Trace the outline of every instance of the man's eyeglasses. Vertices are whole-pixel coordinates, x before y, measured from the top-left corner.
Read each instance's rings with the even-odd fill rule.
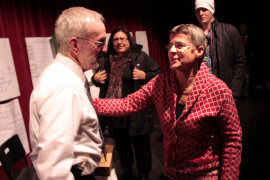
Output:
[[[96,41],[89,39],[82,38],[80,37],[75,37],[78,39],[89,41],[90,41],[94,42],[97,46],[97,47],[101,49],[105,46],[106,42],[107,41],[97,41],[96,39]]]
[[[113,42],[118,42],[120,39],[120,42],[127,42],[125,41],[129,38],[115,38],[114,40],[113,38]]]
[[[169,51],[174,45],[176,49],[182,51],[186,49],[188,47],[193,46],[191,45],[186,44],[179,42],[175,42],[177,43],[169,43],[166,47],[166,49]]]

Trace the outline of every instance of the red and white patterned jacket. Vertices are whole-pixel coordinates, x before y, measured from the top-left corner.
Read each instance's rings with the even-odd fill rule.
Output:
[[[126,116],[153,106],[157,109],[159,118],[163,133],[164,169],[166,174],[175,178],[182,179],[238,179],[242,147],[242,131],[237,111],[231,91],[224,83],[213,75],[208,73],[208,69],[204,63],[202,63],[194,85],[182,114],[179,119],[176,119],[175,111],[176,107],[178,83],[174,71],[170,71],[157,76],[150,81],[139,90],[123,99],[94,99],[94,104],[97,114],[111,116]]]

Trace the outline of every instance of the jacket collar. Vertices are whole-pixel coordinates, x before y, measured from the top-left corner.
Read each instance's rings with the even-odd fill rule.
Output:
[[[219,38],[219,33],[217,27],[219,23],[215,18],[214,20],[211,24],[211,28],[214,36],[217,38]]]

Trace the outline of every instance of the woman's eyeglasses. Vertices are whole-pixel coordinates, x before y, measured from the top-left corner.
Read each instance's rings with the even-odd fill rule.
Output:
[[[166,47],[166,49],[169,51],[174,45],[176,49],[182,51],[186,49],[188,47],[193,46],[191,45],[186,44],[179,42],[175,42],[177,43],[169,43]]]
[[[127,38],[116,38],[112,40],[114,41],[112,42],[119,42],[117,41],[123,42],[127,41]]]

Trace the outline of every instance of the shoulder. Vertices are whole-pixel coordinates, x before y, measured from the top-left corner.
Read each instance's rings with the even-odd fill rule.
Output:
[[[209,73],[209,69],[208,68],[205,64],[206,63],[202,62],[197,78],[197,80],[200,85],[204,84],[203,88],[210,90],[208,89],[217,90],[221,90],[221,91],[225,90],[229,90],[229,89],[225,82],[218,78],[214,75]]]
[[[48,92],[52,92],[56,90],[58,91],[62,89],[68,89],[66,88],[77,89],[83,89],[84,85],[84,83],[80,77],[73,71],[62,64],[57,62],[50,64],[47,69],[45,69],[40,78],[38,81],[37,85],[40,89],[44,90],[44,89]]]
[[[142,51],[139,51],[133,52],[132,59],[137,60],[135,61],[140,61],[140,63],[146,64],[150,64],[148,63],[152,64],[156,62],[151,58],[153,57],[151,57],[145,52],[141,50]]]
[[[215,94],[219,94],[225,92],[231,93],[231,91],[225,83],[214,75],[209,73],[209,69],[208,68],[205,64],[206,63],[202,62],[199,72],[197,76],[195,85],[200,89],[202,89],[203,94],[211,94],[213,91]]]
[[[206,87],[208,93],[215,93],[216,95],[221,94],[225,94],[223,93],[230,95],[232,95],[232,92],[228,87],[225,82],[224,82],[212,74],[208,74],[205,87]]]
[[[150,56],[140,48],[138,49],[133,49],[132,55],[133,54],[135,56],[139,57],[148,58],[149,57],[150,59]]]
[[[137,51],[132,54],[136,55],[134,56],[138,58],[143,58],[147,59],[151,57],[146,53],[143,51]]]
[[[140,55],[143,56],[150,57],[146,52],[142,51],[140,51]]]
[[[230,33],[237,33],[238,35],[238,31],[237,28],[233,25],[231,24],[218,22],[217,25],[217,27],[219,27],[224,31]]]
[[[136,56],[139,57],[137,56],[142,57],[150,57],[147,53],[142,50],[143,46],[139,44],[135,44],[132,50],[133,57],[134,56]]]

